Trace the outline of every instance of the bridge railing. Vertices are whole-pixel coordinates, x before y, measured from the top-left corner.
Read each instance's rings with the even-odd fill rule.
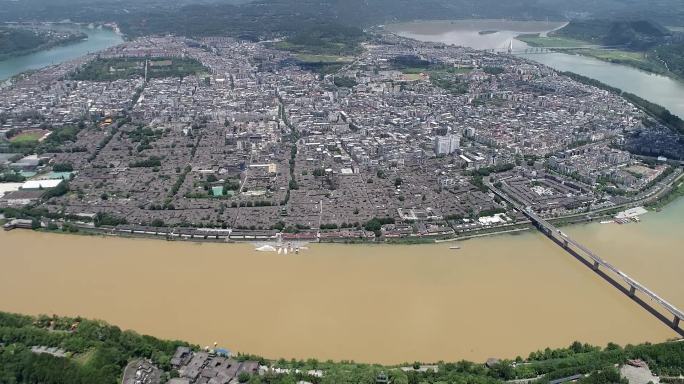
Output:
[[[631,288],[642,293],[657,303],[673,315],[675,316],[674,324],[677,325],[680,320],[684,319],[684,313],[675,306],[664,299],[654,292],[625,273],[615,266],[601,258],[592,251],[583,245],[562,232],[556,227],[539,216],[528,207],[524,207],[502,191],[492,185],[488,185],[490,189],[509,203],[516,209],[521,212],[531,220],[547,230],[551,236],[572,245],[594,261],[597,264],[606,268],[621,278]]]

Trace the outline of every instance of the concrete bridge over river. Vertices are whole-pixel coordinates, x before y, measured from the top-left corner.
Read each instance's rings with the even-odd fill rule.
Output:
[[[487,185],[494,193],[509,203],[517,210],[523,213],[539,230],[569,253],[574,256],[618,289],[627,295],[649,312],[670,326],[682,336],[684,336],[684,330],[680,328],[680,321],[684,319],[684,313],[679,309],[648,288],[605,260],[583,245],[564,233],[559,229],[538,215],[530,207],[524,207],[504,192],[492,185]],[[661,308],[660,312],[636,294],[642,295]],[[663,314],[662,309],[672,316],[672,321]],[[619,280],[623,280],[624,284],[620,284]]]

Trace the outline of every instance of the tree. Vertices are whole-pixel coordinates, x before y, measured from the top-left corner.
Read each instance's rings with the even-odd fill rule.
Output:
[[[126,224],[128,223],[126,219],[117,217],[108,213],[100,212],[95,215],[95,217],[93,221],[96,227],[105,226],[116,226]]]
[[[513,368],[509,362],[505,361],[502,361],[495,364],[490,368],[490,372],[491,372],[493,376],[504,380],[511,380],[515,378],[515,372]]]
[[[48,199],[65,195],[69,191],[69,187],[68,182],[64,181],[57,186],[53,188],[48,190],[43,197],[44,199]]]
[[[334,84],[339,87],[350,88],[352,88],[357,85],[357,83],[355,79],[345,76],[336,76],[334,79]]]
[[[56,163],[53,167],[53,171],[56,172],[72,172],[73,170],[73,166],[69,163]]]

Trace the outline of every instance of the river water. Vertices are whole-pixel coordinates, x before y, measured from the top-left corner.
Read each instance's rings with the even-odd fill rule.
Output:
[[[50,49],[37,52],[27,55],[14,57],[0,62],[0,81],[1,81],[28,70],[37,69],[77,58],[87,54],[105,49],[123,42],[122,37],[111,30],[104,28],[87,28],[74,25],[67,26],[56,26],[56,28],[65,28],[77,30],[88,34],[88,39],[70,44],[54,47]]]
[[[665,107],[678,116],[684,118],[684,83],[665,76],[650,73],[634,68],[622,65],[604,62],[596,59],[578,55],[571,55],[560,53],[549,53],[545,54],[537,54],[519,55],[541,63],[561,71],[569,71],[599,80],[606,84],[640,96],[650,101]]]
[[[216,342],[234,350],[278,358],[353,359],[359,361],[387,363],[468,359],[481,361],[489,357],[516,357],[541,348],[566,346],[575,340],[603,345],[610,341],[619,343],[658,342],[678,335],[536,231],[463,241],[461,250],[450,250],[448,244],[403,246],[363,245],[312,245],[310,250],[290,256],[256,252],[250,244],[201,244],[135,239],[73,236],[17,230],[10,232],[0,231],[0,310],[32,314],[59,314],[102,319],[127,329],[166,338],[187,340],[203,346]],[[681,235],[684,224],[684,198],[659,213],[648,213],[640,224],[614,225],[592,224],[568,227],[564,230],[680,308],[684,307],[684,239]]]
[[[563,22],[521,21],[489,20],[479,20],[431,21],[422,21],[392,24],[385,26],[388,30],[403,36],[422,41],[439,42],[485,50],[507,50],[511,41],[517,36],[524,33],[536,33],[545,34],[549,31],[563,27],[567,23]],[[528,47],[524,42],[514,40],[514,49],[520,49]]]
[[[448,244],[403,246],[341,245],[315,245],[296,256],[256,252],[250,244],[202,244],[136,239],[72,236],[16,230],[0,233],[0,310],[33,314],[78,315],[106,320],[120,326],[161,337],[183,339],[205,346],[216,342],[234,350],[278,358],[350,359],[385,363],[470,359],[481,361],[489,357],[516,357],[541,348],[565,346],[576,340],[603,345],[610,341],[621,343],[656,342],[677,336],[674,332],[536,231],[463,241],[461,250],[450,250]],[[640,224],[589,224],[563,229],[679,307],[684,307],[683,254],[684,198],[661,213],[648,213]]]
[[[545,54],[529,54],[520,56],[536,61],[561,71],[571,71],[600,81],[612,86],[637,95],[647,100],[663,106],[684,119],[684,83],[665,76],[657,75],[623,65],[615,64],[583,56],[558,53],[547,53]],[[520,34],[527,33],[545,33],[563,26],[559,23],[503,21],[493,20],[461,20],[463,21],[423,22],[402,23],[387,26],[387,29],[402,36],[423,41],[432,41],[471,47],[477,49],[494,49],[499,50],[508,48],[510,41]],[[514,40],[514,51],[528,47],[523,41]],[[500,31],[492,34],[480,34],[479,31]]]

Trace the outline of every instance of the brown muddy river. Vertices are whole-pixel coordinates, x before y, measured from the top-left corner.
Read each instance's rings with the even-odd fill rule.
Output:
[[[464,241],[461,250],[449,250],[449,244],[412,246],[316,245],[296,256],[254,252],[252,245],[198,244],[147,240],[59,235],[17,230],[10,232],[0,231],[0,310],[32,314],[78,315],[105,320],[128,329],[165,338],[183,339],[204,346],[216,342],[235,351],[248,352],[274,358],[352,359],[359,361],[389,363],[467,359],[481,361],[489,357],[515,357],[542,348],[564,346],[575,340],[603,345],[610,341],[621,343],[655,342],[677,337],[675,333],[537,232]],[[662,213],[645,215],[642,223],[621,226],[594,224],[563,229],[679,307],[684,307],[684,236],[684,200],[680,200]]]

